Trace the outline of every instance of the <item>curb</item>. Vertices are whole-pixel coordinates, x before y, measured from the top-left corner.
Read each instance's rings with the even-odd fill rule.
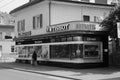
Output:
[[[35,71],[31,70],[28,70],[19,68],[15,68],[3,66],[0,66],[1,67],[5,68],[10,69],[21,71],[33,73],[45,75],[57,77],[69,79],[74,80],[81,80],[83,79],[79,79],[67,77],[58,75],[51,74],[40,72]]]

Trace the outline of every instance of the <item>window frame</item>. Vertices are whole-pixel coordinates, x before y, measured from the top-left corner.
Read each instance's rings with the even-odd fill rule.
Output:
[[[90,16],[88,15],[83,15],[83,21],[88,21],[89,23],[90,19]]]
[[[33,16],[33,29],[36,30],[34,29],[39,29],[43,28],[43,14],[38,14],[40,15]]]
[[[17,23],[18,32],[24,32],[25,30],[25,19],[21,20],[20,19]]]

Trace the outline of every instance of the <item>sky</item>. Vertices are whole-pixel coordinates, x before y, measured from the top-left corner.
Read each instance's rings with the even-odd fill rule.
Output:
[[[0,0],[0,11],[3,12],[7,12],[8,13],[12,10],[30,1],[28,0]],[[108,0],[109,3],[111,0]]]
[[[17,7],[18,7],[28,2],[30,0],[0,0],[0,10],[1,12],[5,12],[9,13],[9,12]]]

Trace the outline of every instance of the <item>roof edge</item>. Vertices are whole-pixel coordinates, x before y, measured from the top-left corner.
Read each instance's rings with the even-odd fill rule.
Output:
[[[83,4],[96,5],[101,6],[105,6],[114,7],[116,5],[105,4],[95,3],[85,2],[73,1],[59,0],[50,0],[53,1],[66,2],[70,3]],[[35,1],[26,3],[26,4],[21,5],[21,6],[14,9],[9,13],[11,14],[23,9],[35,4],[40,3],[38,2],[46,1],[44,0],[37,0]]]
[[[29,2],[20,6],[16,8],[11,11],[10,10],[10,14],[14,13],[18,11],[27,7],[38,3],[43,1],[45,0],[37,0],[35,1]]]

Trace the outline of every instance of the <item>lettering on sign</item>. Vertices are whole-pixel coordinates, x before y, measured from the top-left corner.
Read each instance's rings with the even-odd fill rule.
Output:
[[[35,41],[35,45],[36,44],[42,43],[42,41]]]
[[[69,28],[70,24],[66,24],[66,25],[57,26],[53,27],[48,27],[46,31],[49,32],[55,32],[62,31],[69,30]]]
[[[31,35],[31,31],[27,31],[29,32],[24,32],[18,33],[19,38],[20,37],[24,37],[29,36]]]
[[[96,25],[94,24],[76,24],[76,29],[83,30],[91,31],[95,31],[96,29]]]

